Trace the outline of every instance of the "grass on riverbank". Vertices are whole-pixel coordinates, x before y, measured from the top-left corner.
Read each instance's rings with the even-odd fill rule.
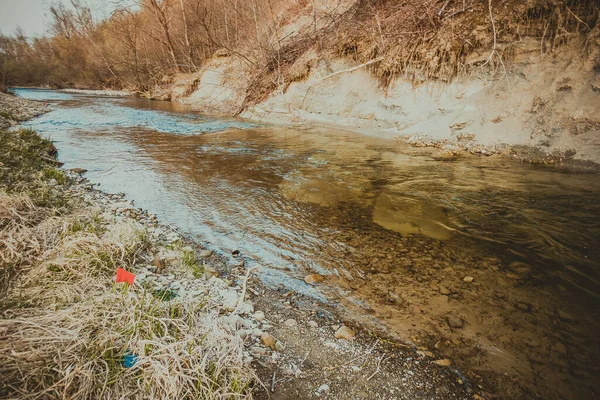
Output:
[[[216,398],[249,397],[254,374],[243,360],[243,341],[218,325],[207,298],[191,301],[178,298],[165,301],[137,287],[129,288],[114,283],[115,270],[118,266],[131,270],[139,259],[151,253],[154,246],[142,225],[131,220],[110,224],[65,192],[69,185],[67,177],[54,166],[52,145],[31,130],[0,131],[0,292],[0,398],[68,398],[73,399],[106,398]],[[127,369],[125,361],[133,355],[137,358],[134,365]]]

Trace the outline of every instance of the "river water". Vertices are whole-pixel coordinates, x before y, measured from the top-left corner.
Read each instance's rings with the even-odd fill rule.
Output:
[[[50,102],[52,111],[25,124],[55,141],[65,168],[87,168],[86,177],[109,193],[125,193],[136,205],[157,215],[162,222],[176,225],[181,231],[226,253],[238,248],[251,264],[263,265],[261,278],[270,285],[279,286],[340,306],[350,319],[448,356],[473,374],[485,375],[492,390],[506,390],[513,381],[530,396],[579,398],[598,396],[598,330],[600,295],[600,178],[594,174],[571,174],[497,158],[465,157],[452,162],[437,161],[431,150],[412,148],[400,141],[366,136],[342,130],[273,126],[240,120],[206,117],[174,103],[120,97],[112,98],[43,90],[17,89],[21,97]],[[322,286],[307,286],[302,279],[312,272],[328,277]],[[463,328],[447,326],[449,314],[463,320]],[[462,279],[467,276],[475,278],[469,284]]]

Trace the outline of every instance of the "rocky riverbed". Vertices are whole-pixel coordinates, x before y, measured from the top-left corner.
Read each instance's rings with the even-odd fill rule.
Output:
[[[165,302],[172,298],[182,298],[187,301],[203,300],[211,303],[217,325],[225,327],[244,341],[244,357],[257,371],[261,381],[254,389],[255,398],[289,399],[294,398],[375,398],[379,399],[432,397],[455,398],[471,398],[482,390],[453,368],[453,361],[434,354],[435,350],[418,349],[388,340],[352,326],[329,306],[285,289],[279,290],[263,286],[241,259],[243,255],[236,253],[234,264],[214,251],[181,236],[175,227],[161,225],[156,217],[138,208],[120,194],[108,194],[97,189],[78,173],[68,172],[72,184],[66,188],[69,195],[83,200],[109,226],[126,221],[142,225],[148,232],[150,240],[158,251],[139,260],[135,267],[136,281],[144,288],[165,297]]]

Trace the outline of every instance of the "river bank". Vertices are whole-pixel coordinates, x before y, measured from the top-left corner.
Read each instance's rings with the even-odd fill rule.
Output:
[[[359,329],[344,327],[345,320],[327,306],[287,291],[280,292],[261,285],[244,266],[243,253],[234,264],[201,245],[186,240],[172,227],[161,225],[154,216],[137,208],[119,194],[108,194],[98,190],[83,177],[84,169],[58,170],[54,145],[28,130],[2,131],[2,249],[2,340],[0,348],[2,382],[1,397],[35,397],[41,394],[77,398],[130,396],[135,398],[197,395],[212,398],[228,398],[235,394],[258,398],[338,398],[343,395],[352,398],[428,397],[467,398],[482,390],[453,370],[451,362],[427,350],[416,351],[409,346],[390,343]],[[136,284],[128,289],[124,284],[114,285],[115,267],[122,267],[137,274]],[[15,98],[12,110],[24,115],[25,108],[42,110],[44,105]]]

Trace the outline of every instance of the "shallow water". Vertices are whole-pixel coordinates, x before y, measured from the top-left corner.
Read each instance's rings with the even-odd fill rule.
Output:
[[[52,91],[20,89],[16,92],[23,97],[50,102],[53,111],[25,124],[54,140],[65,168],[88,168],[87,178],[109,193],[123,192],[139,206],[157,215],[161,221],[178,226],[180,230],[225,251],[240,249],[245,256],[266,267],[261,276],[268,284],[285,286],[320,299],[360,304],[393,329],[404,330],[404,326],[385,313],[393,313],[375,293],[388,293],[392,285],[418,286],[451,285],[454,277],[435,275],[447,268],[465,268],[465,274],[477,272],[475,297],[488,296],[506,279],[493,274],[510,272],[507,266],[516,261],[525,262],[531,270],[504,291],[510,299],[539,291],[540,304],[528,300],[534,309],[554,308],[550,312],[514,317],[538,326],[535,337],[548,337],[549,352],[555,344],[552,327],[555,309],[567,309],[579,319],[576,348],[587,347],[595,355],[599,346],[593,335],[598,317],[600,273],[600,182],[598,175],[561,173],[547,168],[536,168],[502,159],[466,157],[455,162],[437,162],[427,150],[411,148],[401,142],[370,137],[339,130],[266,126],[235,119],[216,119],[197,114],[180,105],[129,98],[105,98]],[[328,288],[320,291],[303,283],[302,278],[313,271],[333,277]],[[471,300],[459,290],[448,297],[462,305]],[[488,256],[493,269],[483,274],[477,267]],[[505,306],[495,305],[481,312],[495,314]],[[474,334],[494,333],[491,324],[487,330],[474,328]],[[419,298],[425,310],[428,304],[425,288]],[[521,351],[513,339],[510,350]],[[438,334],[456,334],[439,328]],[[536,320],[546,313],[548,321]],[[555,369],[564,374],[564,365]]]

